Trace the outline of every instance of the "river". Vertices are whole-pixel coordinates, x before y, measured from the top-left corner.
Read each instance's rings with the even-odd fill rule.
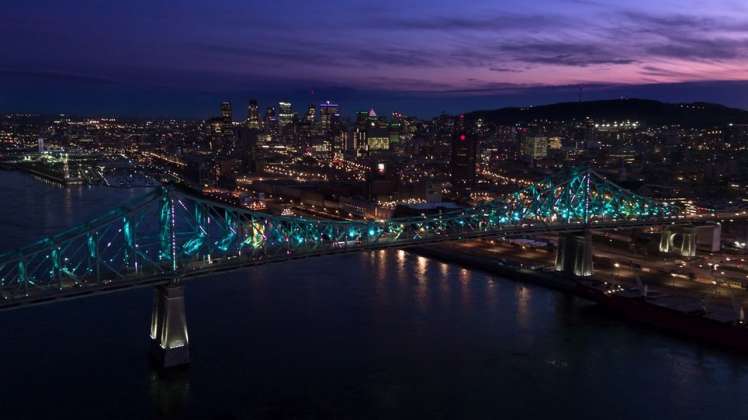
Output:
[[[141,289],[0,313],[0,414],[3,419],[61,418],[92,419],[193,418],[446,419],[542,418],[607,419],[737,419],[748,418],[748,355],[737,355],[610,318],[588,303],[548,289],[510,281],[395,250],[318,258],[264,266],[192,281],[186,285],[186,304],[192,356],[192,367],[179,375],[164,377],[153,372],[148,357],[148,331],[153,290]],[[62,188],[16,172],[0,172],[1,251],[6,251],[85,220],[145,191],[98,187]]]

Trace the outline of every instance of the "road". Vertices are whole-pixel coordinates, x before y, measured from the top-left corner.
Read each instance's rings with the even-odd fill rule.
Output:
[[[621,246],[621,241],[601,235],[596,235],[594,239],[593,252],[594,278],[631,287],[638,287],[640,283],[647,285],[650,291],[672,295],[684,296],[700,299],[708,305],[710,312],[721,313],[723,317],[738,317],[740,305],[748,309],[748,290],[735,286],[746,278],[745,263],[748,255],[727,251],[712,254],[704,252],[699,256],[687,259],[681,257],[656,254],[645,255]],[[557,239],[550,236],[539,236],[530,241],[506,241],[481,239],[437,245],[441,247],[448,247],[451,251],[500,260],[515,264],[521,267],[539,270],[553,270],[555,266],[555,247]],[[719,270],[720,264],[731,263],[739,269],[729,271]],[[714,264],[718,264],[718,270],[714,270]]]

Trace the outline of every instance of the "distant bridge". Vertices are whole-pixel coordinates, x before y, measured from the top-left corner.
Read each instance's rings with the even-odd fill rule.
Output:
[[[679,207],[638,195],[615,184],[590,169],[575,169],[561,177],[553,178],[515,193],[506,199],[470,208],[433,215],[377,221],[334,221],[269,215],[210,200],[174,186],[161,187],[85,223],[0,256],[0,309],[9,309],[111,292],[134,287],[159,286],[155,300],[151,336],[166,366],[188,361],[188,342],[181,282],[186,279],[258,265],[295,259],[485,237],[505,237],[538,233],[560,233],[663,225],[684,220]],[[585,251],[575,251],[571,248],[566,258],[578,265],[576,274],[587,275]]]

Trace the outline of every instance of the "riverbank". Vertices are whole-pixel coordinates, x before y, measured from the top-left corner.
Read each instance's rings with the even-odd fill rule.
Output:
[[[53,182],[63,186],[81,185],[85,182],[79,178],[67,178],[61,173],[53,171],[48,168],[20,162],[10,163],[5,162],[0,165],[0,170],[17,171],[31,175],[31,176],[41,178],[47,181]]]
[[[502,262],[485,255],[473,255],[457,251],[447,245],[432,245],[434,246],[415,247],[407,248],[406,251],[421,256],[452,264],[456,264],[466,268],[475,269],[513,280],[535,284],[566,293],[576,293],[576,283],[572,280],[561,276],[554,272],[545,271]]]
[[[524,264],[499,259],[482,249],[461,250],[450,244],[410,248],[406,251],[424,257],[477,270],[516,281],[535,284],[593,302],[606,309],[611,315],[673,335],[748,355],[748,329],[741,317],[742,311],[738,312],[728,301],[712,301],[707,309],[705,296],[661,285],[648,287],[646,292],[636,287],[625,288],[602,279],[585,279],[580,281],[553,271],[548,267],[528,267]]]

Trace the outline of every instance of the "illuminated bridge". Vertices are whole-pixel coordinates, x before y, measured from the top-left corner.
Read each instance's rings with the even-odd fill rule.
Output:
[[[188,362],[188,338],[185,320],[182,281],[214,273],[294,259],[484,237],[505,237],[538,233],[562,233],[557,260],[557,269],[588,276],[591,271],[591,247],[583,232],[593,229],[609,229],[670,224],[683,218],[678,207],[634,194],[588,169],[577,169],[555,179],[551,178],[497,201],[475,207],[434,215],[378,221],[335,221],[268,215],[209,200],[175,186],[162,187],[85,223],[0,256],[0,309],[9,309],[138,287],[157,286],[150,337],[165,366]]]

